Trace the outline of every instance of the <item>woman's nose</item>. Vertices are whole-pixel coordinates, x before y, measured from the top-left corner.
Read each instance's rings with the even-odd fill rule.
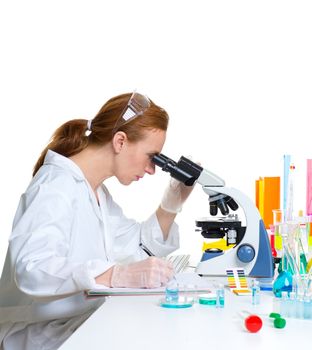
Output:
[[[151,162],[150,162],[145,169],[145,172],[150,175],[153,175],[155,172],[155,164]]]

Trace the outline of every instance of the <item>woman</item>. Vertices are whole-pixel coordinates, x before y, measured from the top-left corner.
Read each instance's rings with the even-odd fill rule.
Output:
[[[128,287],[151,288],[163,285],[173,276],[172,266],[161,258],[178,248],[178,231],[174,218],[192,189],[178,183],[170,183],[164,194],[161,204],[154,214],[145,222],[139,223],[124,216],[121,209],[113,200],[103,182],[114,175],[122,185],[127,185],[142,178],[145,174],[154,174],[155,170],[151,157],[161,151],[165,140],[168,121],[168,113],[145,96],[135,93],[119,95],[109,100],[92,120],[77,119],[69,121],[56,130],[49,145],[45,148],[35,166],[32,180],[27,190],[22,196],[15,216],[6,259],[0,283],[0,318],[1,322],[0,339],[2,349],[56,349],[100,306],[103,300],[87,300],[84,296],[84,291],[100,285],[104,287]],[[139,247],[143,244],[158,257],[150,257]]]

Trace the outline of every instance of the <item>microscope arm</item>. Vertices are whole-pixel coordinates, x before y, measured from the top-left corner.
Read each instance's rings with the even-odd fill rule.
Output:
[[[224,187],[225,185],[225,181],[221,178],[215,174],[211,172],[206,169],[203,169],[197,181],[202,187]]]

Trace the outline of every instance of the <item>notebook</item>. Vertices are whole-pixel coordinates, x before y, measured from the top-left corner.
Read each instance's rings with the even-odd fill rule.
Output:
[[[165,294],[165,287],[155,288],[147,289],[149,288],[103,288],[103,285],[98,285],[95,289],[89,290],[85,292],[87,298],[91,298],[105,296],[117,296],[154,295]],[[205,278],[201,277],[195,273],[188,273],[176,273],[175,277],[178,283],[180,292],[190,292],[192,291],[198,293],[209,293],[211,284]]]

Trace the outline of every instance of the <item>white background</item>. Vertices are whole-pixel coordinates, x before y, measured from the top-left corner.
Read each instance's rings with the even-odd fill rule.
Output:
[[[170,116],[170,127],[163,153],[177,160],[181,155],[190,156],[226,180],[227,185],[237,187],[254,199],[254,181],[260,176],[281,176],[283,154],[293,154],[298,172],[295,187],[295,209],[305,209],[305,158],[311,158],[312,60],[312,6],[310,1],[268,1],[150,0],[71,1],[61,0],[46,1],[42,0],[0,0],[0,106],[1,126],[0,149],[1,154],[0,191],[0,268],[3,263],[12,222],[19,198],[31,179],[33,165],[55,129],[65,121],[75,118],[92,118],[106,100],[115,95],[136,89],[147,95],[167,110]],[[110,179],[107,184],[115,200],[123,207],[126,214],[139,220],[146,218],[157,206],[169,177],[159,170],[155,176],[147,177],[127,188]],[[194,231],[194,219],[208,214],[207,198],[198,185],[178,218],[181,228],[181,252],[199,253],[202,239],[199,233]]]

